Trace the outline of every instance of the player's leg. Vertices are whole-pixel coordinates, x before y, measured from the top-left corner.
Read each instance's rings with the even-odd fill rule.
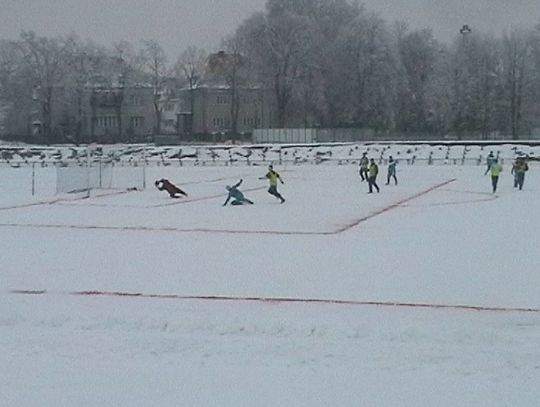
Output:
[[[186,197],[187,197],[187,193],[180,189],[181,188],[176,188],[176,192]]]
[[[525,174],[523,173],[518,173],[518,184],[519,190],[522,190],[523,187]]]
[[[269,187],[268,192],[270,194],[276,197],[277,197],[278,193],[277,192],[277,187],[272,185],[272,186]]]

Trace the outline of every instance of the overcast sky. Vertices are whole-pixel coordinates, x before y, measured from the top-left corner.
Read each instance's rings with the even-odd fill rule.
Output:
[[[217,50],[222,37],[232,32],[246,18],[254,12],[264,10],[265,0],[0,0],[0,38],[15,39],[22,30],[33,30],[39,35],[52,36],[74,32],[84,39],[91,39],[100,44],[107,46],[120,40],[128,40],[138,47],[142,39],[155,39],[162,45],[171,61],[176,59],[179,53],[189,45],[195,45],[210,51]],[[408,21],[412,28],[430,27],[438,39],[449,42],[463,24],[469,24],[475,31],[497,34],[518,26],[532,27],[540,21],[540,0],[364,0],[367,9],[378,12],[388,21],[399,19]]]

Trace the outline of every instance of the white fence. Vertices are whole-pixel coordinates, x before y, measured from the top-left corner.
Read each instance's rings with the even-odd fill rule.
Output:
[[[302,143],[304,144],[313,143],[317,141],[315,129],[303,128],[299,129],[253,129],[253,143]]]

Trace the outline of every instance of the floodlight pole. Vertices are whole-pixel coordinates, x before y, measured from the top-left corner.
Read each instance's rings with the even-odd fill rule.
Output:
[[[459,113],[458,132],[458,138],[460,141],[463,137],[463,126],[462,119],[463,121],[462,114],[463,105],[465,98],[465,87],[464,85],[465,79],[462,77],[458,79],[461,83],[461,89],[459,99],[459,108],[458,115]],[[466,51],[465,47],[466,43],[466,36],[472,32],[472,29],[466,23],[460,28],[459,32],[462,37],[462,50],[461,52],[462,56],[461,67],[460,71],[463,72],[463,66],[465,65],[466,57]]]
[[[33,162],[32,165],[32,196],[36,195],[35,194],[35,162]]]

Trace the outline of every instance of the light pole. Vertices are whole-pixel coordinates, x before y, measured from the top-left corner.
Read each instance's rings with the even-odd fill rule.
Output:
[[[469,25],[466,24],[462,26],[460,30],[460,34],[464,37],[472,32],[472,30],[469,26]]]
[[[470,34],[472,30],[466,23],[460,28],[459,32],[462,37],[461,62],[459,71],[461,76],[458,78],[459,84],[458,86],[460,90],[459,95],[458,122],[458,139],[462,139],[464,129],[463,116],[463,110],[465,102],[465,74],[464,76],[465,69],[464,69],[466,62],[466,36]]]

